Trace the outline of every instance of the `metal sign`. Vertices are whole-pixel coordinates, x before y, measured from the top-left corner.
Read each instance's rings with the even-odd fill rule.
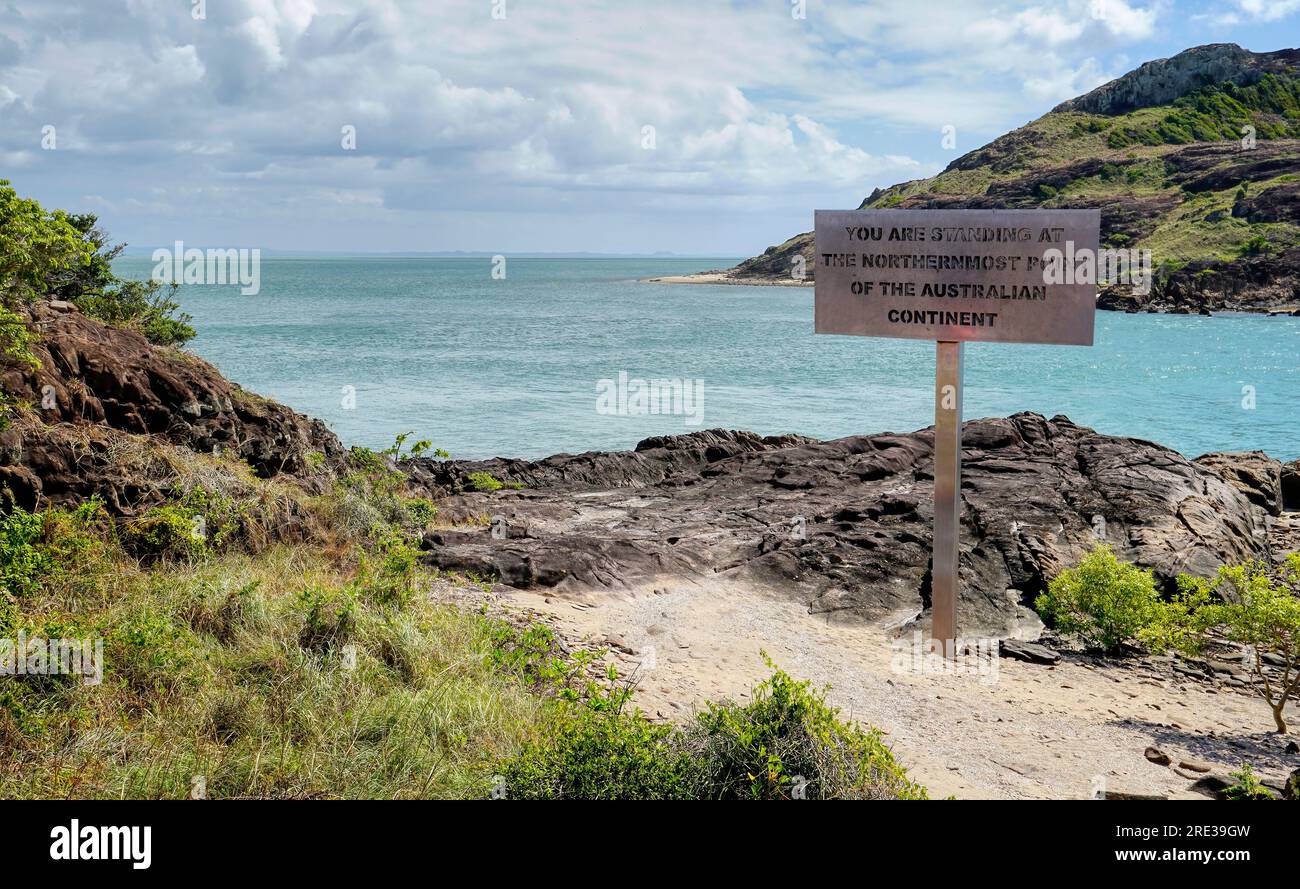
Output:
[[[1096,295],[1095,277],[1100,216],[1098,210],[878,210],[870,211],[815,211],[815,328],[818,333],[895,337],[957,342],[978,341],[1092,345]]]
[[[959,557],[963,343],[971,341],[1093,345],[1100,218],[1099,210],[905,210],[827,211],[815,211],[815,332],[821,333],[936,340],[934,487],[935,508],[932,563],[931,638],[949,656],[956,656]]]

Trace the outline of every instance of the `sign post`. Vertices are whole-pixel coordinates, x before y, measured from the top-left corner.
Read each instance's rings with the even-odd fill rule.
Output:
[[[819,333],[935,340],[934,519],[931,571],[931,639],[948,657],[956,656],[961,500],[961,451],[964,343],[971,341],[1093,345],[1100,215],[1098,210],[871,210],[863,211],[815,211],[815,331]]]
[[[934,447],[934,520],[931,583],[932,639],[946,642],[956,638],[956,603],[958,595],[959,553],[963,366],[963,342],[938,341],[936,350],[935,434]]]

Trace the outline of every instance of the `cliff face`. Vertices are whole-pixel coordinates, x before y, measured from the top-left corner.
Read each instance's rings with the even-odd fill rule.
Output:
[[[1103,244],[1114,248],[1149,248],[1158,273],[1155,287],[1146,295],[1121,286],[1102,291],[1101,308],[1187,312],[1229,309],[1258,310],[1300,307],[1300,94],[1300,49],[1258,55],[1229,44],[1193,48],[1171,59],[1151,62],[956,160],[937,176],[875,190],[861,208],[948,208],[955,209],[1100,208]],[[814,273],[812,233],[803,233],[739,265],[730,274],[735,281],[789,278],[795,255],[803,255],[810,279]]]
[[[116,514],[130,514],[164,499],[165,492],[133,474],[118,457],[145,444],[139,438],[146,435],[203,455],[223,454],[246,462],[261,479],[284,474],[309,478],[315,473],[327,473],[343,459],[345,449],[321,422],[247,392],[224,378],[215,368],[191,354],[150,344],[140,333],[105,325],[83,315],[71,303],[40,302],[24,310],[37,337],[33,350],[40,367],[10,364],[0,367],[0,387],[12,400],[29,405],[30,413],[13,422],[0,435],[0,486],[7,486],[18,504],[30,509],[39,501],[76,502],[98,494]]]

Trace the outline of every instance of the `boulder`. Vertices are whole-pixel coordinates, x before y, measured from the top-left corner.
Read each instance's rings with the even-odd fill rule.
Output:
[[[1195,462],[1212,470],[1222,478],[1240,490],[1253,502],[1271,515],[1280,515],[1283,509],[1282,488],[1282,464],[1261,451],[1244,452],[1221,452],[1209,453],[1196,458]]]
[[[1043,645],[1015,639],[1007,639],[1001,641],[999,645],[999,656],[1005,657],[1029,663],[1044,665],[1054,665],[1060,661],[1060,654]]]

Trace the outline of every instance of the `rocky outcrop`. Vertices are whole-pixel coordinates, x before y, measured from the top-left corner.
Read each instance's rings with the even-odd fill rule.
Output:
[[[733,579],[802,599],[812,612],[848,618],[913,618],[929,604],[933,480],[933,432],[929,429],[907,434],[882,434],[823,441],[794,436],[771,438],[720,430],[643,441],[635,451],[556,456],[540,461],[418,462],[424,481],[454,493],[441,504],[441,516],[465,524],[426,535],[424,558],[432,565],[493,576],[510,585],[581,593],[706,584],[715,578]],[[1151,442],[1102,435],[1062,418],[1021,414],[966,423],[964,445],[961,631],[1007,634],[1051,577],[1103,538],[1123,557],[1152,569],[1167,588],[1180,572],[1209,575],[1220,565],[1268,555],[1267,515],[1246,492],[1207,467]],[[465,479],[476,471],[525,486],[488,493],[472,492]]]
[[[1054,112],[1074,111],[1108,115],[1116,115],[1143,108],[1165,105],[1198,88],[1230,82],[1240,86],[1256,83],[1269,71],[1286,71],[1300,64],[1300,51],[1289,49],[1271,53],[1252,53],[1235,44],[1210,44],[1189,49],[1171,58],[1150,61],[1119,78],[1101,86],[1086,94],[1058,105]]]
[[[1194,462],[1211,470],[1238,489],[1253,503],[1272,516],[1280,515],[1283,510],[1281,488],[1282,464],[1261,451],[1245,452],[1221,452],[1209,453],[1196,458]]]
[[[188,352],[155,346],[135,331],[108,326],[84,315],[68,302],[39,302],[25,310],[37,339],[33,345],[38,367],[9,362],[0,368],[0,387],[12,400],[28,406],[29,417],[0,432],[0,487],[8,488],[18,504],[30,507],[38,501],[74,501],[98,494],[116,511],[129,512],[132,505],[156,500],[143,480],[131,477],[116,459],[124,449],[123,435],[154,435],[173,444],[204,453],[225,452],[247,462],[263,479],[283,474],[305,477],[328,471],[344,458],[344,448],[321,422],[247,392],[224,378],[214,367]]]

